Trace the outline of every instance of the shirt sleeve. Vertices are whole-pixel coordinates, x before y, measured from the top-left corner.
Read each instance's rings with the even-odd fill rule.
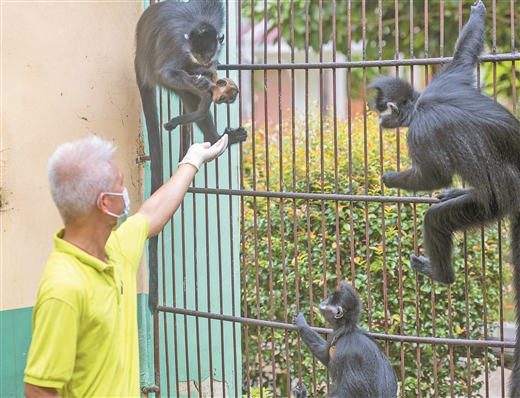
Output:
[[[32,340],[29,351],[24,381],[37,386],[61,389],[71,378],[73,373],[75,361],[78,330],[78,317],[75,311],[67,303],[55,298],[50,298],[35,307],[33,315]]]

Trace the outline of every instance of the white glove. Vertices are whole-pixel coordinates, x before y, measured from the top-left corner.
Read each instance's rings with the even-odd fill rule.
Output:
[[[202,164],[213,160],[219,156],[224,152],[227,147],[228,139],[228,135],[224,134],[216,143],[212,145],[208,142],[200,144],[193,144],[188,150],[185,156],[179,164],[190,164],[197,168],[197,172]]]

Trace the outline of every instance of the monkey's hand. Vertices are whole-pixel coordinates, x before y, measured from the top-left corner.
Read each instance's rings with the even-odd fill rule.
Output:
[[[302,383],[301,389],[297,386],[293,388],[293,392],[295,393],[296,397],[297,398],[307,398],[307,390],[305,385],[303,384]]]
[[[164,124],[164,128],[168,131],[170,131],[174,129],[179,125],[177,116],[176,118],[173,118],[168,122]]]
[[[438,194],[436,198],[441,202],[445,202],[459,197],[467,194],[468,190],[467,189],[463,189],[455,188],[456,189],[452,189],[444,190]]]
[[[303,313],[300,312],[298,315],[293,318],[293,324],[294,324],[299,328],[307,326],[307,323],[303,314]]]
[[[242,127],[238,127],[237,129],[233,129],[228,127],[224,132],[224,134],[227,134],[229,138],[228,143],[228,145],[234,144],[236,143],[245,141],[247,138],[248,132]]]
[[[395,181],[396,177],[401,173],[399,172],[388,171],[382,176],[382,180],[385,186],[389,188],[398,188],[395,184],[394,179]]]
[[[213,92],[213,86],[214,88],[215,84],[213,81],[206,77],[202,75],[193,75],[192,77],[192,81],[194,86],[199,94],[206,95],[208,92],[211,93]]]

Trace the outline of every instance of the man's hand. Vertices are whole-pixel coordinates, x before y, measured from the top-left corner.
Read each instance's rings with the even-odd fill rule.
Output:
[[[215,144],[211,146],[210,142],[206,142],[201,144],[193,144],[188,150],[185,156],[179,164],[185,164],[187,163],[193,165],[198,171],[202,164],[213,160],[219,156],[224,152],[227,147],[228,141],[228,135],[224,134]]]

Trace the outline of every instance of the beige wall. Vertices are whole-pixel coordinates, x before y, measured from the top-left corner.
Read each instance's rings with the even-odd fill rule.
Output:
[[[84,2],[71,1],[55,2],[2,2],[1,28],[2,32],[1,111],[1,178],[0,185],[2,197],[1,222],[1,310],[25,307],[34,305],[39,281],[46,259],[52,248],[52,235],[62,224],[49,193],[46,171],[47,160],[56,146],[65,141],[77,139],[92,133],[114,141],[118,147],[117,161],[125,176],[125,182],[132,198],[132,214],[136,210],[143,194],[141,168],[134,163],[141,147],[140,130],[141,108],[133,70],[134,38],[135,25],[143,8],[142,0],[131,2],[100,1]]]

